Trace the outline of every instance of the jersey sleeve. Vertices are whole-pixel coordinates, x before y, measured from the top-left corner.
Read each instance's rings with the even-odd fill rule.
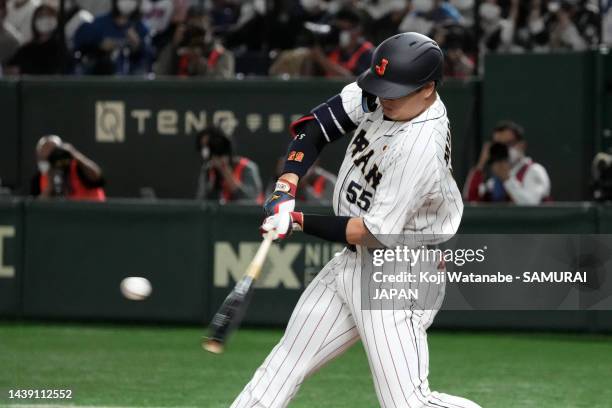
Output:
[[[432,193],[439,179],[439,168],[434,139],[422,138],[416,138],[407,149],[401,149],[386,168],[374,196],[371,210],[364,217],[364,222],[369,231],[384,245],[388,246],[392,242],[397,242],[391,235],[401,234],[406,224],[421,207]]]
[[[365,113],[362,107],[362,91],[359,87],[356,82],[346,85],[343,89],[340,94],[342,101],[343,108],[346,113],[356,128],[364,117]]]

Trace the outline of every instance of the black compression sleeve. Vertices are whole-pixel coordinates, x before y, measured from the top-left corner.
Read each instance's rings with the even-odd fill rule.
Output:
[[[346,236],[347,224],[351,217],[341,216],[337,216],[305,214],[303,222],[303,232],[332,242],[339,242],[344,244],[348,244]]]
[[[294,173],[301,177],[305,175],[308,170],[317,159],[326,142],[321,129],[316,119],[312,118],[301,123],[294,128],[295,136],[294,140],[290,143],[283,171],[283,173]]]

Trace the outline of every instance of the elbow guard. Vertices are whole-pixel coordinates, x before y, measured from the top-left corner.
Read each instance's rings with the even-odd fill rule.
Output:
[[[328,101],[318,106],[311,111],[312,114],[320,125],[324,136],[327,142],[332,142],[340,138],[344,135],[356,129],[358,127],[352,121],[346,112],[343,105],[341,95],[336,95],[328,100]]]
[[[301,177],[305,174],[317,158],[325,144],[336,140],[356,129],[357,125],[352,121],[343,106],[341,95],[336,95],[324,103],[314,108],[309,115],[303,117],[291,124],[290,129],[294,137],[290,145],[284,168],[284,173],[294,173]]]

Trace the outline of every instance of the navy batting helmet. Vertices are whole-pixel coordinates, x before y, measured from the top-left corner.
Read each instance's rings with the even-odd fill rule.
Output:
[[[358,86],[367,93],[386,99],[396,99],[407,95],[417,90],[431,81],[438,81],[442,79],[444,55],[436,42],[424,35],[413,32],[408,32],[395,35],[385,40],[375,49],[370,69],[361,74],[357,81]]]

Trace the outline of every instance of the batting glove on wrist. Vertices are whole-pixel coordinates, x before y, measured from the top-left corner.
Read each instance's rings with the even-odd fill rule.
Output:
[[[272,240],[285,239],[294,231],[301,231],[303,226],[303,213],[299,212],[280,212],[280,213],[267,217],[264,221],[260,228],[260,232],[264,238],[271,238]]]
[[[274,192],[270,195],[264,204],[264,213],[269,216],[282,212],[289,212],[295,210],[295,198],[297,187],[295,184],[283,179],[279,179],[276,184]]]

